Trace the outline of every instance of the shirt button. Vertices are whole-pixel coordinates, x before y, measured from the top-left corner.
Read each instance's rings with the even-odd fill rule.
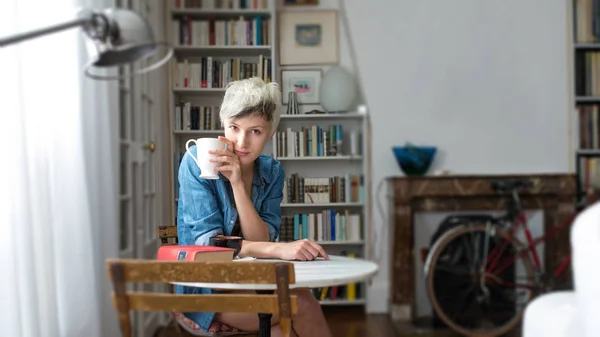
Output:
[[[231,220],[230,223],[233,224],[234,222],[234,220]]]

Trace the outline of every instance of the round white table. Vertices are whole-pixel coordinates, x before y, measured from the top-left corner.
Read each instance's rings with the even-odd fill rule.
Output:
[[[373,262],[362,259],[330,255],[328,260],[321,258],[311,261],[284,261],[290,262],[294,265],[295,283],[290,285],[290,289],[299,288],[316,288],[354,283],[366,280],[376,273],[378,269],[378,265]],[[228,290],[255,290],[259,292],[269,291],[271,294],[276,288],[276,284],[255,284],[221,283],[185,282],[170,282],[173,284],[204,288],[210,288]],[[270,337],[271,321],[271,314],[258,314],[259,318],[259,337]],[[244,263],[279,262],[283,260],[273,259],[237,259],[233,262]]]
[[[378,265],[373,262],[358,258],[352,258],[330,255],[328,260],[321,258],[311,261],[284,261],[290,262],[294,265],[295,279],[295,283],[290,285],[290,289],[299,288],[316,288],[339,285],[363,281],[369,278],[378,271]],[[171,282],[174,284],[196,287],[207,288],[214,288],[230,290],[276,290],[276,284],[251,284],[217,283]],[[283,260],[273,259],[240,259],[233,261],[239,263],[280,262]]]

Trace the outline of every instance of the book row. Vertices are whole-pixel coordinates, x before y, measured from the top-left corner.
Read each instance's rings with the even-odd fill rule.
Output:
[[[270,58],[261,55],[257,57],[257,62],[244,62],[239,58],[217,59],[210,56],[206,57],[201,57],[199,62],[189,62],[186,60],[179,62],[173,60],[172,65],[173,69],[172,74],[172,80],[175,88],[225,88],[228,83],[232,81],[254,77],[259,77],[266,82],[271,82],[271,70],[272,64]]]
[[[355,175],[347,174],[343,176],[323,177],[300,177],[298,173],[294,173],[284,181],[283,203],[315,203],[319,204],[324,203],[351,202],[363,202],[365,197],[364,179],[363,175]]]
[[[289,242],[304,239],[309,239],[313,241],[335,241],[342,242],[349,241],[356,242],[362,240],[361,217],[359,214],[350,214],[348,210],[341,212],[329,209],[316,213],[305,213],[282,216],[282,221],[279,240],[283,242]]]
[[[237,46],[241,47],[248,46],[263,46],[271,44],[269,31],[270,20],[257,16],[251,19],[240,17],[236,20],[232,19],[226,20],[215,19],[207,20],[194,20],[188,16],[171,20],[171,37],[174,44],[181,46]]]
[[[183,102],[183,101],[175,106],[174,112],[173,125],[174,131],[195,130],[222,130],[221,123],[219,117],[219,106],[195,106],[190,102]]]
[[[172,0],[175,8],[180,9],[190,8],[191,9],[204,9],[208,10],[217,9],[268,9],[268,0]]]
[[[344,155],[343,151],[344,147],[344,132],[341,124],[327,126],[315,125],[304,127],[297,131],[292,128],[288,128],[284,131],[279,131],[274,134],[273,144],[274,148],[273,151],[277,157],[303,157],[326,156],[333,156]],[[353,129],[349,134],[350,142],[349,155],[360,155],[361,151],[361,132]]]

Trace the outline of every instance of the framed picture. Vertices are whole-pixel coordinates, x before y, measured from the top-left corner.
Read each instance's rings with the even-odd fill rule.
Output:
[[[319,0],[284,0],[284,5],[287,6],[316,6],[319,4]]]
[[[310,103],[319,104],[319,91],[322,74],[322,70],[318,69],[312,69],[310,70],[282,70],[282,96],[283,104],[287,104],[289,96],[288,93],[292,91],[296,93],[297,103],[304,104]]]
[[[337,11],[331,10],[326,11],[294,12],[281,12],[279,18],[280,31],[279,38],[280,48],[279,46],[280,65],[286,65],[327,64],[338,64],[338,34]]]

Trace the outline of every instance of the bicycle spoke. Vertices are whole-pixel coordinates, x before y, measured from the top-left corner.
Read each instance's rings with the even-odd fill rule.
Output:
[[[464,301],[462,301],[461,305],[455,310],[453,316],[452,314],[452,319],[458,319],[462,317],[464,313],[470,312],[474,303],[476,306],[476,303],[472,301],[466,301],[467,297],[472,294],[474,289],[475,289],[475,285],[474,285],[466,292],[465,292],[463,297]],[[465,311],[465,305],[469,305],[466,309]]]
[[[483,243],[484,245],[481,257],[481,262],[482,262],[478,269],[480,268],[481,273],[485,270],[485,261],[487,261],[488,251],[489,247],[490,227],[490,223],[486,224],[486,230],[484,233],[485,235],[483,239],[484,241]]]
[[[452,274],[463,275],[467,275],[472,274],[470,270],[463,266],[451,265],[453,266],[445,265],[435,265],[435,270],[443,271]]]
[[[467,292],[472,291],[475,285],[471,284],[472,285],[464,285],[464,284],[459,287],[452,287],[444,286],[443,288],[437,289],[436,294],[439,300],[448,299],[450,298],[455,299],[457,295],[458,297],[457,293],[464,294]]]
[[[486,335],[506,332],[518,322],[521,313],[534,292],[533,270],[529,261],[516,254],[517,247],[509,239],[506,232],[498,231],[481,223],[456,229],[454,235],[448,235],[438,246],[430,265],[430,273],[428,277],[430,298],[435,300],[434,309],[447,324],[465,333],[470,332]],[[484,271],[492,268],[500,272],[491,274]],[[500,271],[498,267],[504,267]]]
[[[491,278],[486,279],[486,284],[493,286],[498,286],[514,288],[519,288],[532,290],[536,288],[535,284],[532,278],[526,277],[517,277],[510,281],[505,281],[501,279]]]
[[[509,241],[507,240],[503,240],[500,245],[500,247],[496,246],[494,250],[493,249],[492,254],[488,255],[488,257],[485,262],[487,269],[486,271],[489,273],[495,267],[498,262],[498,258],[499,260],[504,254],[506,247],[510,247],[511,245]]]
[[[472,268],[477,268],[478,260],[477,262],[477,257],[472,246],[473,245],[475,241],[473,235],[469,235],[468,239],[467,236],[461,236],[461,240],[464,242],[464,246],[467,251],[467,257],[469,265]],[[469,241],[470,238],[470,243]]]

